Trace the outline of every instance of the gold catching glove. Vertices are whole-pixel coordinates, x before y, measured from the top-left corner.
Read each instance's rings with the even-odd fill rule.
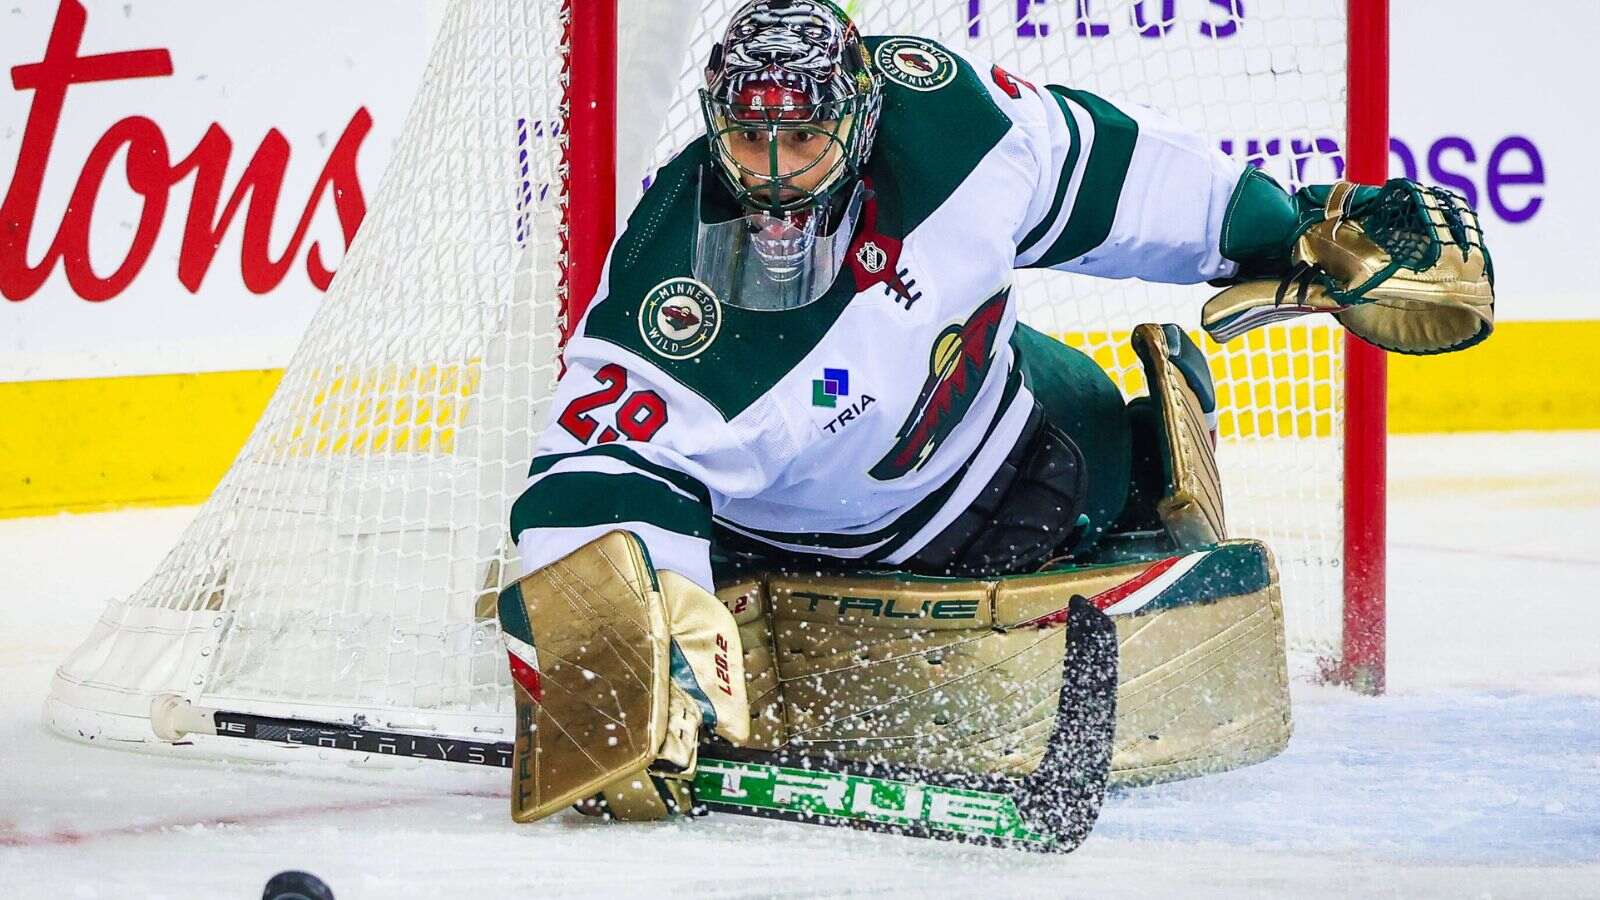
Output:
[[[748,740],[750,723],[741,645],[733,617],[716,597],[674,572],[655,572],[637,536],[617,530],[509,586],[499,597],[499,614],[515,688],[517,724],[513,761],[512,816],[518,822],[536,821],[577,802],[581,811],[628,819],[655,819],[692,810],[691,792],[702,727],[738,745]]]
[[[1465,349],[1485,339],[1493,329],[1493,265],[1484,245],[1477,215],[1455,193],[1395,178],[1379,189],[1361,188],[1347,181],[1309,190],[1327,193],[1324,206],[1299,228],[1292,250],[1293,267],[1280,279],[1246,281],[1223,290],[1204,306],[1202,324],[1217,342],[1224,342],[1272,321],[1318,312],[1332,313],[1346,329],[1383,350],[1409,354],[1433,354]]]

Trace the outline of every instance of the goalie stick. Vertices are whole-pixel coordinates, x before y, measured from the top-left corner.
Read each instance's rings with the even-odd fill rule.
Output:
[[[1110,620],[1081,597],[1071,598],[1067,645],[1074,650],[1065,659],[1056,725],[1039,766],[1026,777],[941,773],[900,765],[860,763],[806,755],[791,747],[769,752],[742,750],[716,740],[701,746],[695,784],[696,809],[1063,854],[1076,848],[1090,832],[1099,814],[1110,765],[1117,669],[1116,631]],[[279,744],[505,768],[510,768],[514,745],[373,729],[360,717],[346,725],[198,707],[172,694],[154,699],[151,718],[159,737],[179,744],[192,733]]]

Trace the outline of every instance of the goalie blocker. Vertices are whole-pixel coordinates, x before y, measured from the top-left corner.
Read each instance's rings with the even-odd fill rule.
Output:
[[[1260,542],[1227,540],[1208,421],[1216,405],[1200,351],[1174,325],[1137,328],[1134,344],[1146,366],[1166,489],[1156,506],[1157,528],[1115,536],[1100,557],[1004,578],[973,580],[876,573],[834,578],[771,573],[721,587],[718,600],[672,572],[656,573],[636,537],[616,531],[506,589],[499,604],[518,692],[512,813],[520,822],[541,818],[569,805],[623,819],[648,819],[692,811],[691,784],[700,802],[718,810],[1055,850],[1076,847],[1096,819],[1106,782],[1146,783],[1235,767],[1274,756],[1287,742],[1290,726],[1281,603],[1271,554]]]

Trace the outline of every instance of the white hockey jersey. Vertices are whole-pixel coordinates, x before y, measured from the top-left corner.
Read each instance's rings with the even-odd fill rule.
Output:
[[[1108,277],[1189,283],[1230,276],[1235,267],[1219,252],[1225,209],[1245,167],[1151,113],[1055,85],[1038,86],[917,37],[867,38],[885,93],[877,144],[863,174],[871,189],[845,268],[822,299],[799,309],[757,312],[728,305],[692,277],[691,263],[701,172],[712,171],[703,140],[662,168],[611,251],[603,284],[565,352],[567,369],[510,525],[527,572],[542,567],[608,531],[622,527],[641,536],[655,565],[712,589],[711,540],[848,559],[889,568],[913,555],[970,504],[1018,441],[1033,401],[1010,341],[1017,319],[1010,288],[1014,268],[1047,267]]]

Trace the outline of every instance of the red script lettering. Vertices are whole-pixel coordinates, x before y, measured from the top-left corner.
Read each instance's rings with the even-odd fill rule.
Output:
[[[274,258],[269,241],[291,152],[289,141],[276,128],[269,131],[224,205],[224,179],[234,146],[220,125],[212,124],[192,153],[175,162],[159,124],[144,116],[130,116],[112,124],[87,155],[54,239],[37,265],[27,260],[42,186],[51,159],[67,95],[73,85],[173,76],[172,54],[161,48],[81,56],[79,51],[88,16],[79,0],[62,0],[42,60],[11,69],[13,88],[34,93],[12,179],[0,209],[0,292],[10,301],[24,301],[37,293],[59,263],[74,291],[85,300],[100,302],[119,296],[144,269],[164,223],[173,188],[193,175],[194,185],[178,263],[178,279],[192,294],[200,290],[225,233],[249,198],[243,222],[241,273],[248,290],[263,295],[281,284],[294,264],[324,195],[331,192],[346,248],[365,216],[365,200],[356,168],[360,147],[373,125],[367,109],[358,109],[332,151],[304,207],[286,250]],[[99,275],[91,261],[90,237],[96,202],[114,158],[126,150],[126,183],[143,204],[128,253],[108,275]],[[317,242],[306,250],[306,276],[317,289],[326,290],[333,275]]]

